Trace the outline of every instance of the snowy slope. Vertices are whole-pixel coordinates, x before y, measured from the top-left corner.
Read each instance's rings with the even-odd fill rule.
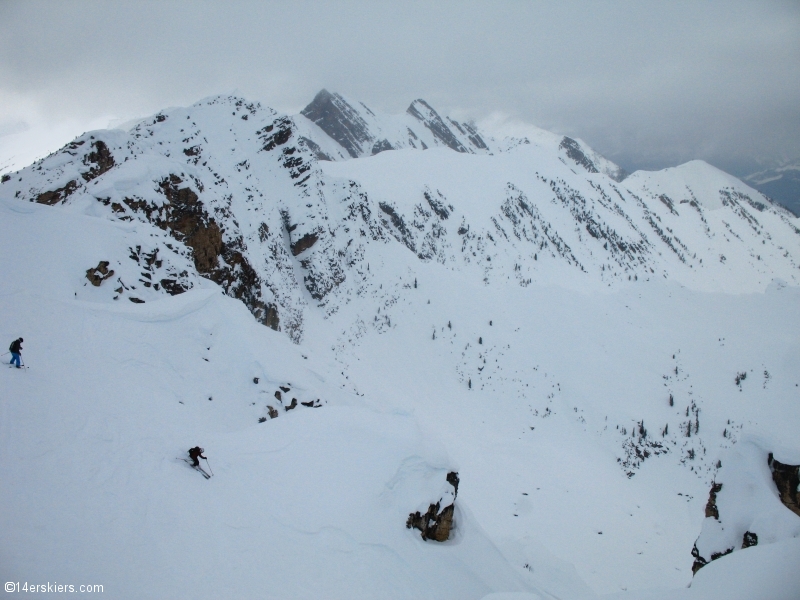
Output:
[[[543,136],[493,154],[405,148],[357,158],[321,162],[317,154],[344,147],[304,117],[288,117],[238,98],[217,97],[154,116],[130,131],[93,131],[0,184],[0,248],[7,257],[0,286],[4,340],[22,336],[27,371],[4,371],[0,431],[0,519],[10,541],[0,549],[0,575],[14,579],[105,582],[117,597],[140,597],[143,579],[156,587],[155,597],[220,597],[235,582],[239,597],[312,598],[481,598],[491,593],[525,592],[534,597],[578,598],[625,589],[684,588],[692,579],[692,549],[703,529],[711,484],[732,477],[725,457],[747,436],[759,436],[761,452],[795,447],[800,414],[799,220],[740,182],[700,161],[658,173],[635,173],[621,182],[580,165],[556,136]],[[447,472],[459,472],[454,538],[440,545],[405,527],[407,517],[441,498]],[[770,545],[793,551],[794,532],[714,561],[698,572],[696,581],[722,587],[717,565]],[[215,476],[207,482],[176,458],[197,443],[206,448]],[[87,279],[103,261],[115,272],[95,286]],[[788,524],[800,521],[787,507],[770,505]],[[766,477],[758,498],[777,494]]]

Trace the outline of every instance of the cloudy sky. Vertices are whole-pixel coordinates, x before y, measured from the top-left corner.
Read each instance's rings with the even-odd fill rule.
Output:
[[[85,130],[116,124],[172,106],[190,104],[210,94],[235,92],[284,112],[298,112],[323,86],[385,113],[402,112],[413,99],[422,97],[441,112],[508,130],[524,122],[582,139],[627,169],[661,168],[699,157],[741,176],[757,166],[800,157],[800,5],[799,1],[649,2],[417,1],[309,2],[164,1],[148,2],[0,0],[0,148],[18,155],[48,152]]]

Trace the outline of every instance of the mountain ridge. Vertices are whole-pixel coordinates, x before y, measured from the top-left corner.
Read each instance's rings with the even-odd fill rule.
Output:
[[[494,276],[526,285],[533,281],[608,286],[652,277],[677,278],[683,285],[764,288],[775,276],[797,285],[800,254],[798,219],[739,181],[699,161],[658,172],[636,172],[620,183],[599,172],[577,143],[527,142],[501,152],[455,150],[429,130],[432,148],[422,153],[414,146],[348,160],[343,149],[338,161],[319,159],[320,149],[340,145],[333,137],[312,140],[304,117],[291,118],[241,98],[217,96],[143,120],[128,133],[117,130],[90,132],[28,168],[3,178],[0,192],[24,201],[68,205],[113,219],[149,222],[166,236],[151,250],[167,263],[193,258],[195,272],[174,268],[154,285],[144,277],[135,298],[146,301],[144,292],[188,289],[197,276],[209,277],[246,304],[260,322],[285,331],[296,341],[302,337],[302,311],[310,303],[338,305],[375,277],[365,271],[369,246],[395,240],[417,255],[417,259],[473,272],[486,282]],[[115,298],[131,296],[133,282],[118,281]],[[374,134],[361,133],[359,153],[369,153]],[[325,93],[326,103],[341,97]]]

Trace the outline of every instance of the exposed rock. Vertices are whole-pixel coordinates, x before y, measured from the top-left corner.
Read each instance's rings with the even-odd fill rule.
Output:
[[[40,204],[53,205],[64,200],[76,190],[80,186],[76,180],[72,180],[62,187],[52,191],[43,192],[37,196],[35,201]]]
[[[209,215],[196,192],[186,185],[179,176],[173,174],[159,182],[158,187],[169,202],[162,206],[156,206],[142,200],[126,198],[122,201],[131,209],[142,214],[151,222],[168,232],[191,248],[195,266],[199,274],[221,285],[228,296],[242,300],[258,321],[277,330],[280,325],[276,306],[265,304],[262,299],[262,282],[241,251],[241,240],[237,238],[226,243],[223,238],[223,232],[213,217]],[[167,279],[160,282],[166,291],[172,295],[185,291],[186,287],[173,280]]]
[[[80,174],[85,182],[89,182],[111,169],[116,164],[108,147],[103,141],[97,140],[92,145],[93,151],[85,155],[82,163],[90,168]],[[37,203],[49,205],[53,205],[63,201],[80,188],[81,184],[78,180],[71,180],[62,187],[57,189],[41,193],[34,199]],[[85,142],[74,142],[66,147],[74,151]]]
[[[758,545],[758,538],[757,534],[749,531],[747,531],[743,536],[743,540],[741,548],[743,549],[754,546]]]
[[[716,505],[716,497],[717,493],[721,491],[723,486],[721,483],[713,483],[709,494],[709,498],[706,505],[705,510],[705,517],[707,518],[712,517],[719,520],[719,514],[718,509]]]
[[[262,151],[270,151],[277,147],[286,143],[291,138],[293,131],[291,120],[286,117],[277,118],[274,123],[266,126],[261,130],[257,131],[257,133],[264,144]]]
[[[458,152],[464,153],[469,151],[461,143],[445,123],[436,111],[422,99],[418,99],[411,103],[407,111],[407,113],[419,120],[423,125],[429,129],[434,136],[445,145]]]
[[[391,144],[386,138],[375,143],[372,148],[371,153],[373,156],[381,152],[394,149]]]
[[[477,148],[485,150],[489,149],[483,139],[482,139],[474,125],[470,123],[464,123],[463,126],[467,133],[470,141]]]
[[[416,252],[414,239],[404,220],[392,206],[384,202],[379,202],[379,208],[389,217],[391,224],[396,231],[397,239],[406,245],[412,252]]]
[[[593,162],[585,155],[576,141],[568,137],[564,137],[559,146],[560,149],[564,149],[568,157],[588,171],[590,173],[599,173]]]
[[[100,261],[97,267],[93,268],[87,269],[86,273],[86,277],[93,286],[99,287],[102,283],[104,281],[108,279],[114,275],[114,270],[109,270],[108,267],[110,263],[107,261]]]
[[[297,256],[306,250],[310,248],[317,242],[319,237],[317,233],[308,233],[295,242],[291,244],[291,251],[293,256]]]
[[[287,411],[291,410],[297,407],[298,402],[296,398],[292,398],[292,400],[289,406],[284,407],[286,412]]]
[[[269,405],[268,404],[267,408],[269,416],[272,419],[276,418],[279,416],[279,412],[273,407]]]
[[[340,144],[354,159],[361,154],[363,146],[373,141],[368,125],[355,109],[342,97],[338,94],[332,94],[323,88],[316,96],[300,113],[313,122],[334,140]]]
[[[333,159],[323,151],[317,143],[306,137],[302,136],[298,138],[298,143],[305,146],[318,160],[325,161],[332,161]]]
[[[280,320],[278,314],[277,306],[271,303],[266,305],[266,316],[263,322],[265,325],[276,331],[280,331]]]
[[[90,166],[89,170],[80,174],[86,183],[96,178],[105,173],[115,166],[115,161],[107,145],[102,140],[98,140],[93,143],[94,151],[86,155],[83,161],[85,165]]]
[[[695,543],[691,552],[691,555],[695,558],[692,568],[693,575],[697,573],[700,569],[708,563],[706,559],[701,556],[697,547],[696,543]]]
[[[446,480],[454,487],[453,502],[441,509],[442,499],[430,505],[426,513],[422,515],[419,511],[409,514],[406,524],[406,528],[415,528],[421,531],[422,540],[432,539],[439,542],[447,541],[453,526],[454,504],[458,489],[459,480],[457,472],[448,472]]]
[[[448,209],[441,200],[444,200],[444,198],[441,193],[437,191],[440,200],[434,197],[430,190],[426,189],[423,194],[433,212],[442,220],[446,220],[451,215]]]
[[[159,282],[161,286],[168,294],[173,295],[177,295],[182,293],[190,289],[184,285],[180,282],[174,279],[167,278],[163,278]]]
[[[786,507],[799,516],[800,516],[800,492],[797,491],[800,484],[800,466],[795,466],[781,463],[773,458],[773,454],[769,453],[768,458],[768,462],[772,475],[774,481],[778,489],[781,500]]]
[[[176,175],[170,175],[169,179],[162,180],[159,184],[160,189],[170,203],[162,216],[156,217],[156,224],[163,228],[172,230],[188,246],[192,248],[195,265],[199,273],[207,276],[211,274],[219,264],[217,260],[223,249],[222,234],[214,219],[208,216],[197,194],[189,187],[178,187],[183,181]]]

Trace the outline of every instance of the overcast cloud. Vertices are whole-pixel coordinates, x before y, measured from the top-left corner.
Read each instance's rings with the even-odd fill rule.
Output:
[[[151,114],[165,107],[190,104],[205,96],[233,91],[284,112],[298,112],[322,87],[362,101],[375,110],[401,113],[414,98],[424,98],[442,113],[506,124],[525,122],[582,139],[627,169],[662,168],[698,157],[741,175],[760,161],[768,163],[800,157],[800,2],[465,2],[214,2],[195,0],[185,2],[31,1],[1,0],[0,9],[0,136],[24,140],[27,131],[68,131]]]

